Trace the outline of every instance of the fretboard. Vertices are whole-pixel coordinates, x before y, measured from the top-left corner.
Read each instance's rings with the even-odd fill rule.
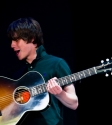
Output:
[[[61,86],[63,86],[71,83],[82,79],[93,75],[96,74],[97,74],[96,69],[95,67],[91,68],[75,73],[74,73],[70,75],[66,76],[56,79],[56,82]],[[47,85],[47,83],[43,83],[45,84],[41,84],[30,88],[31,96],[33,96],[43,93],[47,91],[46,87]]]

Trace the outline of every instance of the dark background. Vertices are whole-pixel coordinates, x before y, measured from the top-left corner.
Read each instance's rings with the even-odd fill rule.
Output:
[[[22,66],[22,62],[19,62],[11,49],[9,44],[6,38],[6,31],[9,24],[13,21],[21,17],[25,17],[30,16],[36,19],[40,24],[42,28],[44,36],[45,46],[48,53],[61,57],[65,59],[69,65],[73,73],[81,71],[95,66],[100,65],[101,61],[102,60],[106,61],[106,57],[107,58],[111,59],[111,43],[112,39],[111,35],[112,31],[111,32],[112,27],[111,10],[110,3],[106,2],[85,2],[87,1],[81,2],[82,1],[77,2],[70,0],[36,0],[38,1],[32,0],[23,1],[19,0],[21,1],[17,1],[11,2],[12,1],[7,1],[1,4],[0,13],[0,71],[0,75],[3,76],[11,77],[12,74]],[[79,108],[75,111],[71,110],[65,107],[64,114],[64,119],[65,125],[84,125],[99,124],[103,123],[107,124],[111,122],[110,116],[111,112],[111,83],[112,79],[110,73],[108,78],[105,77],[105,73],[101,74],[98,74],[76,82],[75,87],[76,85],[76,90],[79,100]]]

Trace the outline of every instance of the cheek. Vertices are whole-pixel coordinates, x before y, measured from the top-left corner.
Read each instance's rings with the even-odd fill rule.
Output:
[[[21,50],[24,54],[28,54],[29,53],[31,48],[25,45],[23,45],[22,47],[21,45]]]
[[[27,46],[24,44],[18,44],[18,47],[23,51],[27,49]]]

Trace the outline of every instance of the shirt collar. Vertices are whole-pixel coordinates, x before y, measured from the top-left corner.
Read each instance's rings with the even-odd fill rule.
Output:
[[[42,45],[38,47],[36,51],[37,52],[37,56],[36,59],[38,59],[38,60],[44,56],[47,55],[46,51],[43,45]]]
[[[42,45],[38,47],[36,51],[37,55],[36,60],[35,58],[31,64],[30,64],[27,62],[25,63],[30,65],[38,61],[43,57],[48,54],[46,52],[46,51],[43,45]]]

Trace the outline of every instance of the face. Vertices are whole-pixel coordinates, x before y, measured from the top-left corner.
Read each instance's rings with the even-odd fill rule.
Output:
[[[15,41],[16,40],[12,40],[11,47],[11,49],[12,47],[17,56],[19,60],[27,59],[26,60],[26,61],[31,62],[32,62],[33,58],[37,57],[36,56],[36,49],[35,45],[31,42],[32,43],[28,43],[22,39],[17,40]]]

